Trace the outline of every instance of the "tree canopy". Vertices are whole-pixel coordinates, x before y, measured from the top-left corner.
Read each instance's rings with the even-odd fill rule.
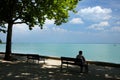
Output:
[[[61,25],[59,24],[64,23],[68,21],[68,14],[70,10],[74,11],[73,9],[75,8],[77,3],[78,3],[78,0],[0,0],[0,25],[3,26],[11,21],[14,24],[25,23],[30,26],[28,27],[31,29],[34,25],[38,25],[42,28],[43,25],[46,19],[54,19],[56,25]]]
[[[43,24],[44,24],[46,19],[51,19],[49,20],[53,19],[55,21],[54,24],[59,25],[63,24],[61,23],[66,23],[68,20],[69,15],[69,11],[71,11],[75,12],[74,8],[75,8],[79,0],[0,0],[0,31],[1,31],[5,32],[5,28],[8,28],[7,29],[7,39],[6,44],[7,42],[6,47],[6,54],[5,58],[6,56],[7,60],[11,52],[11,48],[12,34],[12,30],[13,24],[20,24],[24,23],[28,25],[30,30],[36,25],[39,25],[42,30]],[[6,27],[5,24],[9,25]]]

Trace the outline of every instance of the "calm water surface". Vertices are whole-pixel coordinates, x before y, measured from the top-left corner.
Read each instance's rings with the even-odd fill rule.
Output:
[[[25,54],[23,53],[27,54],[25,53],[37,54],[49,56],[62,57],[60,56],[76,57],[76,54],[77,56],[79,50],[82,50],[84,55],[85,56],[87,60],[102,61],[106,62],[119,63],[120,63],[120,44],[51,44],[35,43],[16,43],[12,44],[12,52],[18,53],[22,53]],[[0,52],[5,52],[5,44],[0,44]]]

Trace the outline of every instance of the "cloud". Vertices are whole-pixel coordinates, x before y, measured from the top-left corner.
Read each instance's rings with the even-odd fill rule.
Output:
[[[60,28],[54,27],[53,26],[52,31],[59,32],[67,32],[67,30]]]
[[[81,18],[73,18],[70,22],[70,23],[75,24],[83,24],[84,23]]]
[[[35,25],[31,31],[32,32],[37,31],[41,32],[40,31],[42,32],[48,30],[50,28],[47,26],[50,26],[54,24],[54,20],[53,19],[51,20],[46,19],[44,26],[43,24],[43,28],[42,31],[38,25]],[[29,29],[28,25],[24,24],[14,24],[14,28],[13,31],[17,33],[21,33],[23,32],[26,33],[24,32],[29,33],[30,30]]]
[[[117,21],[116,24],[120,25],[120,21]]]
[[[32,30],[29,30],[29,27],[26,24],[16,24],[16,25],[14,25],[14,29],[13,29],[13,32],[14,34],[13,35],[16,35],[19,34],[20,35],[20,34],[24,34],[25,35],[25,34],[28,35],[28,34],[40,34],[40,33],[50,33],[50,32],[53,33],[54,32],[60,33],[60,32],[66,32],[67,30],[64,29],[56,26],[54,26],[52,25],[54,21],[53,20],[50,21],[50,20],[46,20],[46,24],[43,26],[43,29],[40,29],[40,27],[36,25],[36,26],[34,26]],[[52,26],[51,25],[52,25]]]
[[[116,27],[112,27],[110,31],[116,32],[120,32],[120,26],[114,26]]]
[[[13,32],[18,33],[20,33],[27,32],[29,29],[28,25],[24,24],[14,24],[13,27]]]
[[[109,27],[109,23],[106,21],[102,22],[101,22],[97,24],[94,24],[88,27],[88,29],[99,30],[104,30],[108,25]]]
[[[43,32],[50,33],[48,32],[52,33],[57,32],[58,33],[67,32],[67,30],[60,27],[54,26],[50,27],[52,26],[44,26],[42,27],[44,28],[39,30],[37,26],[34,30],[34,32],[38,32],[38,33],[42,32],[45,33]]]
[[[108,8],[103,8],[100,6],[96,6],[94,7],[90,7],[82,9],[79,10],[77,14],[83,18],[86,19],[95,21],[108,20],[113,16],[111,16],[112,10]]]
[[[46,19],[45,24],[46,25],[50,25],[54,24],[54,20],[52,19],[53,20]]]

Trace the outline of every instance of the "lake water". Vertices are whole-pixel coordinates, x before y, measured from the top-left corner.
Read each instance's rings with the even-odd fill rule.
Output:
[[[120,44],[52,44],[36,43],[16,43],[12,44],[12,52],[19,53],[27,54],[26,53],[36,54],[48,56],[52,56],[59,57],[63,56],[70,57],[76,57],[77,53],[78,55],[79,50],[82,50],[83,51],[83,55],[85,56],[87,60],[99,61],[110,62],[115,63],[119,63],[120,65]],[[5,44],[0,44],[0,52],[5,52]]]

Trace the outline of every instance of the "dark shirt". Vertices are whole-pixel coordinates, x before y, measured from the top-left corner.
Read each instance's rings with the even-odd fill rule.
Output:
[[[79,55],[76,56],[77,59],[81,59],[83,64],[84,63],[86,62],[86,61],[84,57],[85,56]]]

